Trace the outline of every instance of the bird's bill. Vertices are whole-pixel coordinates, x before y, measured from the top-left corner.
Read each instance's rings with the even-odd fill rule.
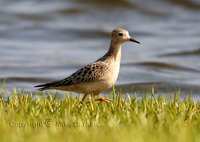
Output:
[[[136,43],[140,44],[141,43],[133,38],[130,38],[129,40]]]

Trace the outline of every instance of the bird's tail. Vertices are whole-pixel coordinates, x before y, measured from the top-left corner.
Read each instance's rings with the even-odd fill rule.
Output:
[[[39,88],[37,89],[41,91],[45,90],[52,89],[56,87],[57,87],[57,86],[59,82],[57,81],[55,82],[48,83],[44,84],[40,84],[33,87]]]

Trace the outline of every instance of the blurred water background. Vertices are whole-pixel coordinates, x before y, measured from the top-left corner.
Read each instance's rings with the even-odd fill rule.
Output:
[[[180,88],[185,92],[193,91],[200,95],[200,0],[0,0],[0,81],[6,83],[9,90],[16,88],[30,90],[34,90],[34,85],[54,80],[61,79],[69,75],[77,69],[95,60],[104,54],[108,49],[110,38],[109,33],[116,27],[120,25],[129,30],[132,35],[143,44],[139,45],[128,43],[124,46],[123,51],[120,74],[117,84],[128,91],[132,91],[131,88],[138,88],[142,90],[147,86],[158,85],[161,90],[165,91],[172,88]]]

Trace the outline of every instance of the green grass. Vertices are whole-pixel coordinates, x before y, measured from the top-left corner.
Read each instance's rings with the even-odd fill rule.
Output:
[[[200,102],[195,102],[189,98],[182,100],[177,96],[169,98],[161,97],[155,97],[150,94],[142,98],[132,97],[126,97],[114,96],[112,103],[98,103],[92,100],[80,104],[79,97],[66,96],[62,99],[58,99],[54,93],[50,93],[47,97],[41,97],[47,94],[37,93],[33,95],[31,93],[23,92],[13,91],[12,95],[6,100],[0,97],[0,140],[3,141],[13,142],[17,141],[24,142],[33,142],[38,141],[51,142],[56,141],[60,142],[69,141],[83,141],[87,142],[92,141],[110,141],[121,142],[125,141],[130,142],[130,141],[141,142],[181,142],[200,141]]]

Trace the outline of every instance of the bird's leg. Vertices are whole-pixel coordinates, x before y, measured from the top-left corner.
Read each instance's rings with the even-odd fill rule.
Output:
[[[83,99],[82,97],[81,102],[83,102],[84,101],[88,94],[84,94]]]
[[[111,99],[108,98],[103,96],[100,96],[100,97],[96,99],[96,101],[109,103],[110,101],[111,103]]]
[[[98,97],[100,98],[95,99],[95,101],[104,102],[109,103],[107,102],[111,102],[111,100],[103,96]],[[94,91],[93,96],[99,96],[100,92],[95,92]]]

